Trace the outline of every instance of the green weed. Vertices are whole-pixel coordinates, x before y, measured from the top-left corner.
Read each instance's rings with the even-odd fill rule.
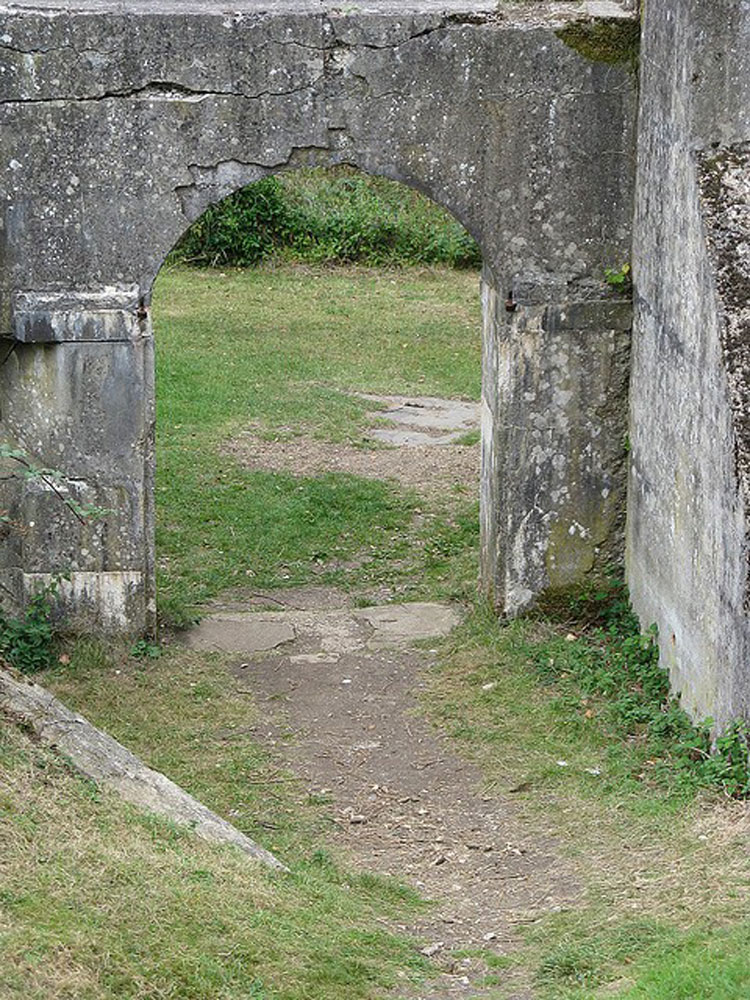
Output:
[[[632,283],[631,265],[627,263],[618,268],[605,268],[605,279],[608,285],[617,291],[622,292],[626,292],[630,290]]]
[[[145,639],[140,639],[130,648],[130,655],[135,659],[158,659],[162,654],[163,650],[160,646]]]
[[[611,735],[618,739],[635,739],[646,757],[648,780],[670,784],[684,782],[704,787],[717,787],[731,797],[744,798],[750,794],[749,726],[741,720],[734,721],[712,744],[712,719],[695,725],[670,689],[669,675],[660,664],[655,625],[643,633],[629,605],[625,588],[619,583],[572,595],[568,603],[574,627],[577,621],[584,629],[583,635],[558,636],[536,648],[531,660],[542,683],[554,682],[560,692],[558,698],[573,711],[594,714]],[[601,623],[592,628],[592,620]]]
[[[707,753],[710,730],[707,725],[703,731],[703,745],[698,747],[697,761],[702,774],[707,782],[722,788],[727,794],[735,798],[745,799],[750,797],[750,727],[744,719],[736,719],[717,737],[712,754]]]
[[[59,581],[53,581],[33,594],[23,611],[15,617],[0,608],[0,653],[11,665],[22,673],[31,674],[45,669],[50,666],[53,658],[55,631],[52,619],[52,606],[59,587]]]

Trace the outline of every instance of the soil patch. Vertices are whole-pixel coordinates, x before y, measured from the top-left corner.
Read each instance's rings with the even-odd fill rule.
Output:
[[[424,495],[445,495],[446,491],[457,490],[463,493],[477,488],[480,468],[480,444],[456,444],[464,435],[479,429],[479,403],[423,397],[361,395],[384,408],[372,413],[373,425],[368,434],[370,440],[381,447],[356,446],[351,444],[327,442],[304,436],[267,440],[254,429],[248,429],[227,444],[225,450],[249,469],[291,472],[295,475],[313,477],[329,472],[346,473],[367,478],[395,481]]]
[[[265,440],[252,431],[245,431],[228,443],[224,450],[248,469],[287,472],[303,477],[313,477],[330,472],[346,473],[370,479],[393,480],[424,495],[442,495],[455,488],[466,494],[467,489],[478,489],[480,462],[480,445],[420,445],[407,448],[382,448],[372,449],[345,444],[327,442],[303,436],[287,440]]]

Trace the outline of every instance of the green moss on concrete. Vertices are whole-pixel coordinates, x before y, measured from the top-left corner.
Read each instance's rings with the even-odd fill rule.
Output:
[[[598,498],[580,496],[577,503],[568,510],[559,512],[557,520],[550,527],[545,563],[551,591],[565,590],[596,578],[604,572],[604,576],[608,575],[607,567],[606,546],[616,532],[621,499],[615,490],[599,510],[596,505]],[[571,533],[570,526],[576,522],[585,525],[585,534],[577,529]]]
[[[633,70],[637,67],[640,48],[641,26],[639,20],[605,19],[596,20],[579,20],[557,31],[557,35],[564,43],[590,61],[611,64],[628,64]]]
[[[563,588],[583,580],[595,565],[595,553],[597,542],[587,534],[586,538],[577,532],[569,534],[567,521],[561,519],[551,526],[546,557],[547,572],[551,589]]]

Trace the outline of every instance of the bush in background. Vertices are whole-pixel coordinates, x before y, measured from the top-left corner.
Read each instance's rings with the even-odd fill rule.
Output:
[[[173,252],[172,261],[207,266],[252,266],[268,261],[319,263],[357,263],[371,266],[442,265],[457,267],[478,267],[482,258],[476,242],[449,213],[407,186],[381,177],[370,176],[348,168],[308,169],[263,179],[209,208],[186,233]]]

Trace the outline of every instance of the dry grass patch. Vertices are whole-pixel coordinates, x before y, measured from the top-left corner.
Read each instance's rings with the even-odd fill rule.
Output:
[[[244,431],[224,447],[225,453],[236,459],[247,469],[287,472],[299,476],[317,476],[332,472],[349,474],[370,479],[393,481],[441,503],[474,497],[478,490],[480,458],[479,445],[412,446],[405,448],[362,447],[349,444],[326,442],[302,435],[290,437],[264,437],[252,431]]]
[[[502,627],[480,615],[452,640],[441,666],[432,674],[425,704],[432,718],[451,732],[460,750],[483,768],[488,790],[514,798],[530,827],[555,839],[585,890],[580,906],[552,914],[528,928],[528,951],[522,960],[535,968],[540,995],[558,1000],[600,995],[594,991],[632,975],[634,966],[644,967],[699,937],[708,937],[719,927],[731,928],[746,919],[750,902],[750,815],[747,805],[698,788],[687,779],[651,776],[648,755],[638,739],[622,739],[599,721],[605,707],[594,699],[575,697],[565,684],[543,683],[530,665],[560,633],[544,622],[518,622]],[[690,1000],[714,998],[714,993],[684,994]]]
[[[78,692],[71,702],[247,831],[282,848],[292,874],[272,873],[235,851],[206,844],[183,829],[126,806],[69,771],[65,763],[4,721],[0,730],[0,920],[0,998],[24,997],[33,1000],[140,1000],[162,997],[178,1000],[341,1000],[341,996],[372,1000],[385,988],[418,976],[425,965],[416,945],[387,930],[419,904],[415,896],[395,882],[350,872],[325,851],[323,812],[300,798],[297,788],[252,741],[255,711],[231,689],[231,682],[218,658],[166,656],[143,669],[124,655],[111,660],[90,644],[72,652],[72,675],[50,678],[59,694]]]

